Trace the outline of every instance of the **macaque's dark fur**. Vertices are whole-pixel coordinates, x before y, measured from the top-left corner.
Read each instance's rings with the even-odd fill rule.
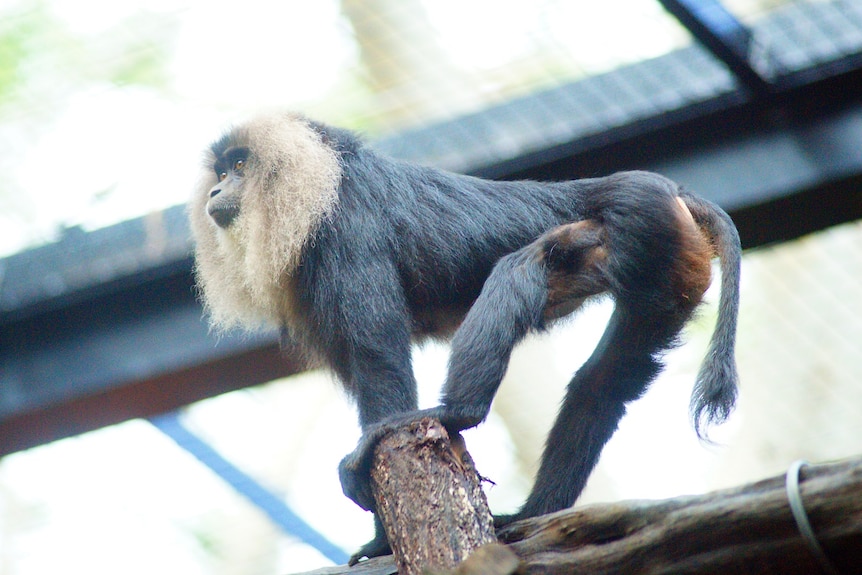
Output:
[[[385,428],[425,413],[437,415],[452,432],[473,426],[484,420],[515,345],[529,330],[542,330],[547,321],[575,310],[586,297],[606,291],[613,296],[616,308],[599,346],[570,383],[558,420],[552,429],[534,490],[516,518],[548,513],[573,504],[630,400],[639,397],[660,369],[660,354],[671,347],[708,286],[711,256],[721,256],[722,286],[717,328],[693,393],[692,412],[699,434],[703,424],[724,420],[735,402],[736,376],[733,357],[739,278],[739,239],[727,215],[712,204],[683,192],[670,180],[649,172],[625,172],[606,177],[554,183],[489,181],[399,161],[377,154],[349,132],[315,123],[293,114],[258,119],[265,133],[303,131],[307,149],[320,151],[322,160],[307,166],[302,151],[285,150],[282,158],[268,138],[262,144],[253,130],[240,127],[212,145],[212,160],[237,190],[227,204],[214,173],[204,178],[190,209],[198,247],[198,275],[206,305],[222,324],[254,318],[280,326],[333,369],[357,403],[364,440],[339,468],[346,493],[364,507],[374,508],[366,483],[370,449]],[[321,165],[338,172],[313,180],[304,193],[326,196],[311,216],[295,207],[305,232],[298,246],[271,255],[276,272],[254,273],[267,252],[248,263],[255,245],[250,229],[277,235],[286,223],[252,211],[250,195],[282,195],[281,182],[311,176]],[[419,413],[410,352],[411,338],[451,335],[470,309],[453,340],[450,367],[439,407]],[[234,150],[248,148],[246,173],[233,175],[218,161]],[[356,556],[379,554],[385,547],[378,539]],[[265,154],[276,159],[256,163],[256,156]],[[219,290],[236,292],[222,299]],[[333,151],[337,164],[325,159]],[[234,270],[243,261],[247,270]]]

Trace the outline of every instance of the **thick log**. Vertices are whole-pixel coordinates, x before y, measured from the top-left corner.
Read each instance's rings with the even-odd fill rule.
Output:
[[[636,501],[588,506],[513,524],[500,536],[523,561],[518,573],[588,573],[592,574],[727,573],[805,575],[823,572],[821,564],[802,536],[791,511],[786,490],[785,475],[748,485],[703,495],[660,501]],[[862,573],[862,459],[804,468],[800,472],[800,493],[814,533],[828,560],[840,574]]]
[[[429,570],[440,571],[453,569],[479,547],[496,540],[492,519],[478,474],[460,436],[450,439],[444,427],[436,420],[425,418],[417,422],[389,433],[377,446],[371,472],[372,486],[379,516],[389,539],[400,575],[418,575]]]

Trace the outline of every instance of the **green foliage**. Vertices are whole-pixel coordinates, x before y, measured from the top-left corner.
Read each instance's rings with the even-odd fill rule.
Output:
[[[13,7],[0,16],[0,76],[0,106],[12,99],[25,76],[25,64],[33,52],[38,51],[41,40],[52,33],[53,25],[42,2],[37,2],[30,5],[25,9],[21,6]]]
[[[177,24],[171,15],[145,12],[137,13],[106,29],[87,33],[75,33],[50,10],[50,4],[43,1],[31,2],[14,3],[0,14],[0,110],[11,103],[39,109],[52,109],[56,99],[61,99],[76,90],[107,83],[122,87],[139,86],[168,91],[170,82],[167,68]]]
[[[140,86],[163,90],[170,89],[170,80],[167,70],[176,29],[175,22],[166,15],[148,13],[139,13],[127,19],[116,27],[108,42],[101,42],[112,47],[113,56],[105,70],[107,80],[119,86]]]

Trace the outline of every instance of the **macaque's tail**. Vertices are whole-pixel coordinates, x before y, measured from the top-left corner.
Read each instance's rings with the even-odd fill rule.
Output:
[[[704,360],[699,371],[692,394],[690,407],[692,422],[700,439],[706,439],[705,428],[712,424],[723,423],[733,410],[737,395],[738,376],[735,360],[735,343],[739,302],[741,247],[737,229],[728,215],[717,205],[707,200],[681,192],[682,198],[699,227],[707,233],[716,255],[720,261],[721,280],[717,322]]]

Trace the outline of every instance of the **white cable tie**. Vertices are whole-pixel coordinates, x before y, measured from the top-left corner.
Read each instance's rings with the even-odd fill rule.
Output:
[[[786,474],[786,491],[791,510],[800,533],[807,546],[819,563],[823,572],[832,575],[840,575],[825,553],[817,538],[809,521],[801,495],[799,484],[799,478],[800,470],[809,463],[803,460],[797,460],[791,464]]]

